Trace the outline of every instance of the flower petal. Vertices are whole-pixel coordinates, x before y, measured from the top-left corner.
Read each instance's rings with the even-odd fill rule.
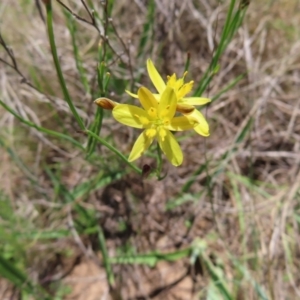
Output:
[[[166,87],[166,85],[164,81],[158,72],[153,63],[150,58],[149,60],[148,58],[147,63],[147,70],[150,78],[153,84],[157,90],[160,94],[163,92]]]
[[[169,119],[173,118],[174,115],[176,111],[177,102],[177,98],[174,89],[170,87],[167,87],[161,96],[160,101],[158,105],[158,115],[163,118],[169,118]]]
[[[178,117],[174,117],[171,121],[170,125],[164,127],[172,131],[182,131],[192,129],[199,124],[193,119],[185,116],[182,116]]]
[[[160,100],[160,96],[161,98],[160,94],[153,94],[153,95],[155,98],[158,103]]]
[[[178,90],[177,95],[178,99],[180,99],[184,97],[186,95],[191,91],[193,87],[194,81],[191,81],[187,83],[182,85],[180,89]]]
[[[203,136],[208,137],[210,134],[208,124],[207,126],[203,124],[200,124],[195,127],[194,128],[195,131],[199,134]]]
[[[184,97],[186,98],[182,98],[180,102],[181,103],[192,105],[203,105],[208,103],[211,102],[211,99],[207,98],[199,97]]]
[[[163,139],[159,134],[158,137],[160,147],[168,159],[174,166],[178,166],[182,164],[183,159],[183,155],[180,147],[178,143],[171,132],[167,130],[166,131],[166,135],[163,136]]]
[[[184,84],[184,78],[179,78],[173,86],[173,87],[177,92]]]
[[[149,122],[148,118],[148,114],[141,108],[137,107],[133,105],[122,104],[118,104],[120,105],[115,106],[112,112],[113,115],[116,120],[121,123],[128,126],[136,128],[143,128],[147,127],[147,122]]]
[[[130,162],[133,161],[137,159],[148,149],[151,144],[153,140],[153,137],[150,136],[150,138],[146,133],[146,131],[143,131],[139,136],[136,141],[134,145],[128,158],[129,163]]]
[[[168,81],[167,79],[167,86],[175,88],[175,86],[177,79],[175,72],[174,74],[171,74],[173,75],[167,77]]]
[[[131,92],[127,90],[125,90],[126,93],[130,95],[130,96],[134,98],[138,98],[138,95]]]
[[[142,105],[145,110],[146,111],[147,111],[152,108],[156,108],[157,110],[158,105],[157,101],[154,96],[147,88],[143,87],[140,87],[138,91],[138,95],[139,101],[140,101]]]
[[[209,136],[210,134],[209,130],[209,126],[206,120],[200,111],[199,111],[195,109],[192,113],[187,114],[183,114],[188,118],[191,119],[200,124],[194,127],[194,130],[199,134],[203,136]]]

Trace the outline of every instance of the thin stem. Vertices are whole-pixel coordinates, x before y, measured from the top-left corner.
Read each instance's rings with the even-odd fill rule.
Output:
[[[187,52],[187,57],[184,69],[184,72],[188,71],[190,64],[190,60],[191,56],[190,52]]]
[[[92,20],[92,23],[95,27],[96,25],[95,19],[94,17],[91,13],[88,7],[85,2],[86,1],[81,0],[81,2],[83,5],[85,9],[89,15],[91,20]]]
[[[80,17],[79,15],[75,13],[67,6],[61,1],[59,0],[55,0],[62,6],[70,13],[79,20],[90,25],[94,26],[94,24],[93,23],[89,21],[84,18]]]
[[[91,136],[95,138],[95,139],[106,147],[113,152],[127,164],[138,173],[141,174],[142,174],[142,170],[140,169],[136,166],[128,161],[128,160],[122,153],[99,136],[93,132],[89,130],[87,130],[84,132]]]
[[[102,228],[99,225],[98,228],[98,238],[101,250],[103,257],[104,264],[107,276],[108,281],[111,288],[114,288],[115,284],[114,273],[113,275],[112,267],[110,262],[108,253],[106,245],[106,242]]]
[[[104,33],[102,35],[101,31],[97,25],[96,18],[95,19],[96,12],[92,13],[89,10],[85,2],[84,1],[80,1],[84,4],[84,6],[87,11],[87,12],[92,19],[92,21],[91,22],[81,17],[72,11],[72,10],[59,0],[55,0],[73,15],[76,19],[90,25],[96,29],[99,34],[99,35],[103,42],[107,44],[112,51],[116,56],[117,57],[116,60],[120,59],[121,62],[125,64],[126,64],[126,62],[122,57],[123,53],[119,54],[117,52],[113,47]]]
[[[60,84],[63,91],[64,97],[68,104],[78,124],[82,130],[86,130],[84,124],[77,111],[72,101],[66,85],[62,71],[60,65],[57,53],[55,41],[54,37],[53,24],[53,19],[52,6],[51,1],[47,1],[46,5],[47,15],[47,26],[50,45],[53,58]]]
[[[7,105],[0,99],[0,105],[6,109],[9,112],[16,118],[21,122],[28,126],[36,129],[41,132],[48,134],[57,138],[63,139],[68,141],[74,145],[75,146],[82,150],[84,150],[83,146],[78,142],[71,137],[62,133],[57,132],[43,127],[37,125],[27,120],[26,120],[19,115],[12,109]]]
[[[35,0],[35,3],[39,13],[40,17],[44,24],[45,24],[45,19],[43,14],[41,5],[39,0]]]
[[[11,60],[11,63],[10,63],[5,60],[1,58],[0,57],[0,61],[16,71],[20,76],[21,78],[21,83],[25,83],[26,84],[37,91],[41,93],[42,93],[39,89],[32,85],[23,74],[19,68],[15,57],[14,54],[13,50],[7,45],[2,36],[0,32],[0,44],[4,49],[7,54]]]
[[[163,178],[162,176],[161,178],[162,164],[162,159],[161,150],[158,142],[157,145],[157,169],[156,171],[158,180],[162,180]]]
[[[130,74],[131,80],[131,91],[133,90],[134,84],[134,77],[132,65],[131,58],[130,49],[130,45],[127,46],[123,39],[121,37],[118,33],[118,32],[112,20],[111,21],[110,23],[112,28],[113,29],[116,36],[122,45],[126,54],[127,54],[128,60],[128,66]]]

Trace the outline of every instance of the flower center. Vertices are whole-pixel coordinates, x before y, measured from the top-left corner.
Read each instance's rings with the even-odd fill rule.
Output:
[[[168,116],[170,106],[166,106],[166,108],[158,113],[157,109],[153,107],[150,108],[147,112],[149,116],[149,120],[144,117],[140,117],[141,122],[147,127],[146,131],[146,135],[151,138],[158,134],[161,138],[163,141],[166,135],[166,131],[164,127],[169,125],[170,123],[170,119]]]
[[[170,109],[170,105],[166,105],[160,104],[162,105],[157,108],[152,106],[148,109],[146,110],[147,114],[148,115],[141,115],[135,114],[134,116],[139,119],[140,123],[142,124],[145,129],[145,133],[149,138],[153,138],[157,136],[163,141],[164,141],[167,134],[167,128],[170,124],[171,122]]]

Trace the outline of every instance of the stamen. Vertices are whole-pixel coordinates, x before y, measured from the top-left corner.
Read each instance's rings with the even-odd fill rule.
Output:
[[[166,127],[167,126],[170,124],[170,120],[169,119],[165,119],[163,123]]]
[[[156,129],[152,128],[146,130],[146,134],[149,138],[153,138],[156,134]]]
[[[156,118],[157,116],[157,110],[153,107],[151,107],[148,111],[148,115],[153,118]]]
[[[167,131],[163,128],[160,128],[159,133],[160,136],[163,142],[165,140],[166,132]]]
[[[136,114],[134,115],[137,119],[138,118],[142,125],[148,125],[150,122],[148,119],[142,116],[140,116]]]

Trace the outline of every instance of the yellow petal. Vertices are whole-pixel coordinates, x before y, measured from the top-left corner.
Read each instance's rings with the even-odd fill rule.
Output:
[[[208,137],[210,135],[209,128],[209,127],[203,124],[200,124],[195,127],[194,128],[195,131],[199,134],[203,136]]]
[[[167,86],[172,87],[174,88],[177,80],[177,78],[175,72],[172,76],[168,76]]]
[[[182,103],[192,105],[203,105],[208,103],[211,102],[211,99],[207,98],[199,97],[186,97],[182,99],[181,99],[180,103]]]
[[[181,99],[182,98],[189,93],[192,89],[194,82],[195,81],[190,81],[190,82],[185,84],[178,90],[177,95],[178,99]]]
[[[153,140],[153,137],[147,135],[145,130],[139,136],[136,141],[132,149],[128,159],[129,162],[133,161],[137,159],[148,149],[151,144]]]
[[[138,98],[138,95],[131,92],[127,90],[125,90],[126,93],[130,95],[130,96],[134,98]]]
[[[158,103],[160,100],[161,95],[159,94],[153,94],[153,95],[155,98]]]
[[[174,117],[171,121],[170,125],[164,127],[172,131],[182,131],[192,129],[199,124],[194,120],[195,119],[184,117],[186,116],[182,116],[178,117]]]
[[[157,100],[156,100],[154,96],[147,88],[143,87],[140,87],[138,91],[138,95],[139,101],[140,101],[142,105],[146,112],[152,108],[157,108],[158,106]]]
[[[198,125],[194,127],[194,130],[199,134],[203,136],[208,136],[210,135],[209,130],[209,126],[206,120],[200,111],[199,111],[195,109],[192,113],[186,114],[184,114],[186,117],[199,123]]]
[[[184,84],[184,78],[181,78],[177,80],[173,87],[174,87],[174,89],[178,91]]]
[[[158,72],[153,63],[149,58],[147,61],[147,70],[150,78],[153,84],[157,90],[160,94],[163,92],[166,87],[166,85],[164,81]]]
[[[163,118],[169,118],[169,119],[173,118],[174,115],[176,111],[177,102],[177,98],[174,89],[170,87],[167,87],[164,91],[161,97],[160,101],[158,105],[158,115]]]
[[[124,104],[120,104],[116,106],[115,106],[112,112],[113,115],[116,120],[121,123],[128,126],[138,128],[142,128],[146,127],[147,123],[149,123],[148,116],[148,114],[142,109],[138,107],[131,105]]]
[[[159,145],[163,152],[171,163],[175,166],[180,166],[183,160],[183,156],[182,152],[178,143],[171,132],[167,130],[165,130],[166,135],[163,136],[163,138],[159,135],[158,134]]]

